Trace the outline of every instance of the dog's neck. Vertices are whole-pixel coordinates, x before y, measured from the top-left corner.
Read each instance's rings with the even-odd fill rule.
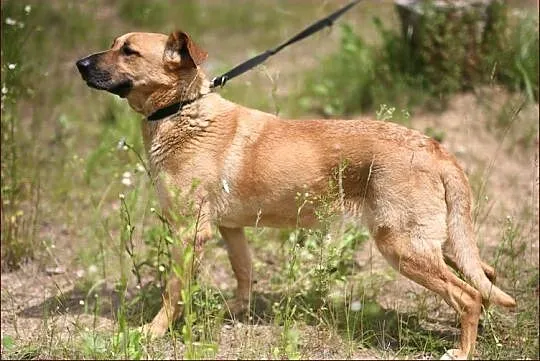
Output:
[[[169,106],[176,103],[186,103],[191,102],[211,92],[210,87],[210,83],[203,72],[199,68],[195,68],[190,76],[183,76],[172,86],[169,84],[166,89],[155,89],[148,94],[141,94],[141,96],[128,96],[127,99],[132,109],[147,117],[158,110]]]

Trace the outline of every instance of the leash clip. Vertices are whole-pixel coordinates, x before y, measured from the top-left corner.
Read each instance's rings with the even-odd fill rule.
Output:
[[[218,86],[223,87],[228,79],[227,80],[227,76],[223,75],[225,76],[214,77],[211,82],[212,84],[212,88],[216,87]]]

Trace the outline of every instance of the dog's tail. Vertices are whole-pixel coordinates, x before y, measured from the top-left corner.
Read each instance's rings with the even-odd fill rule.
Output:
[[[442,179],[445,190],[445,198],[447,206],[447,216],[448,238],[445,251],[452,252],[456,266],[475,288],[479,290],[484,301],[488,303],[492,302],[499,305],[507,307],[512,307],[516,306],[515,300],[510,296],[494,285],[486,275],[486,271],[494,280],[494,272],[492,268],[482,262],[474,236],[471,213],[471,192],[470,187],[462,170],[450,160],[442,173]]]

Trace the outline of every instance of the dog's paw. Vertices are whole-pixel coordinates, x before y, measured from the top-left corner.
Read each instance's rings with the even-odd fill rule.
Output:
[[[236,298],[234,299],[226,302],[228,311],[231,315],[236,316],[240,315],[247,311],[247,310],[249,306],[249,300],[245,299],[242,299]]]
[[[461,350],[457,349],[449,349],[441,356],[440,360],[467,360],[468,358]]]

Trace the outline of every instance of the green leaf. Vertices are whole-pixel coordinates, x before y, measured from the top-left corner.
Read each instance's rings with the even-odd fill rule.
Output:
[[[14,340],[12,336],[8,335],[4,335],[2,338],[2,347],[6,350],[11,350],[14,346]]]

